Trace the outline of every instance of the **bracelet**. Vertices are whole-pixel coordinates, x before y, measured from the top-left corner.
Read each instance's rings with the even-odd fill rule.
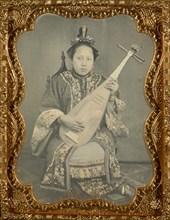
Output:
[[[109,101],[115,101],[115,96],[110,96]]]

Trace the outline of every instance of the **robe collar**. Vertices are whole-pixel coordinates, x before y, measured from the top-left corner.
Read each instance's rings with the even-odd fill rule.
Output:
[[[80,79],[85,79],[93,75],[93,72],[91,71],[87,74],[83,76],[80,75],[76,73],[74,69],[72,69],[71,72],[75,78]]]

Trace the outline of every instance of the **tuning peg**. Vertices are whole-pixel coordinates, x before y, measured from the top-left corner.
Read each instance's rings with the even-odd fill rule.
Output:
[[[135,54],[137,52],[141,49],[139,48],[143,48],[136,43],[133,43],[131,47],[132,48],[131,51],[134,52],[133,56],[132,57],[136,60],[141,63],[145,62],[145,60],[144,59],[140,57]],[[128,50],[121,45],[119,43],[117,46],[127,53],[128,53]]]
[[[141,49],[139,48],[143,48],[141,46],[136,43],[133,43],[131,46],[132,51],[135,52],[137,52]]]

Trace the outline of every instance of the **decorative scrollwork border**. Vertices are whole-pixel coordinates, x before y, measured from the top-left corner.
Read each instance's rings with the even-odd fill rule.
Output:
[[[170,61],[169,57],[170,51],[170,2],[165,0],[154,0],[150,1],[144,0],[77,0],[10,0],[2,0],[0,4],[1,13],[0,18],[0,84],[1,91],[0,96],[0,151],[2,156],[0,162],[1,188],[0,187],[1,201],[1,213],[2,219],[90,219],[132,219],[136,220],[147,219],[157,220],[162,219],[168,220],[170,209],[170,103]],[[152,110],[147,120],[145,128],[145,139],[154,164],[154,177],[152,182],[149,186],[137,189],[137,195],[132,203],[122,206],[116,206],[108,202],[100,201],[101,200],[84,202],[76,201],[64,201],[49,205],[40,204],[33,196],[31,187],[22,185],[16,178],[15,171],[15,167],[18,155],[22,147],[25,130],[25,126],[23,118],[18,109],[25,93],[25,82],[24,75],[17,56],[16,49],[16,41],[22,32],[34,29],[35,20],[41,15],[49,12],[69,18],[77,18],[84,16],[100,19],[120,14],[130,15],[136,20],[138,31],[149,34],[153,39],[156,46],[155,53],[152,63],[148,72],[145,84],[145,93]]]

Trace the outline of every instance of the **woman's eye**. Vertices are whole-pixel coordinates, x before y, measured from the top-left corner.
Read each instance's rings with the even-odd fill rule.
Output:
[[[81,60],[83,58],[81,57],[77,57],[78,60]]]
[[[91,61],[92,59],[93,58],[87,57],[88,58],[84,57],[78,56],[75,58],[80,61],[82,60]]]

